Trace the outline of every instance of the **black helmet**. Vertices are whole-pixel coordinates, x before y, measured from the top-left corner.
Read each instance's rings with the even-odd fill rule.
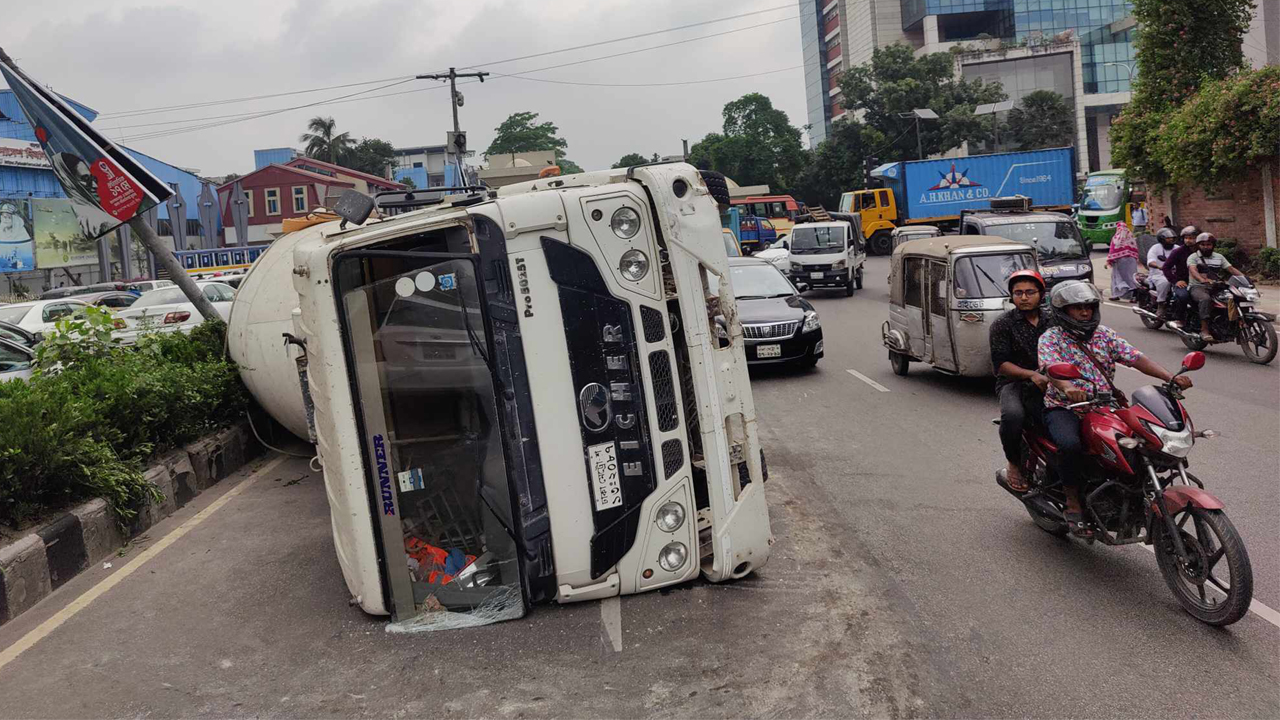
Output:
[[[1156,233],[1156,239],[1163,245],[1170,245],[1176,242],[1177,236],[1172,229],[1167,227],[1159,229]]]
[[[1199,232],[1198,228],[1194,225],[1188,225],[1181,230],[1180,235],[1182,237],[1193,236],[1197,236]]]
[[[1100,322],[1101,297],[1094,285],[1081,281],[1064,281],[1053,288],[1050,300],[1056,322],[1068,334],[1079,342],[1086,343],[1091,339]],[[1091,319],[1086,322],[1079,321],[1070,316],[1066,310],[1070,305],[1091,305],[1094,309]]]

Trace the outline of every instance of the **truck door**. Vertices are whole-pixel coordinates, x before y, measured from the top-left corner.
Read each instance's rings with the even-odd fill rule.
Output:
[[[929,315],[926,309],[926,261],[920,258],[909,257],[904,260],[904,282],[905,286],[904,301],[909,350],[912,357],[928,360],[932,357],[932,342],[929,325]]]
[[[928,315],[927,326],[929,327],[932,341],[930,360],[936,367],[949,370],[956,370],[952,341],[949,322],[947,267],[945,262],[931,261],[927,265],[927,293]]]
[[[897,220],[897,214],[893,196],[891,191],[887,189],[876,190],[878,211],[878,219],[892,222]]]

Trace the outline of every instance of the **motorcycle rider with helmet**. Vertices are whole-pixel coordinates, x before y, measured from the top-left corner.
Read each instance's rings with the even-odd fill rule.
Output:
[[[996,391],[1001,407],[999,436],[1007,461],[1006,480],[1010,488],[1018,492],[1025,492],[1029,487],[1021,471],[1023,429],[1027,419],[1038,417],[1043,413],[1043,398],[1049,379],[1039,371],[1038,339],[1053,323],[1052,313],[1042,307],[1045,291],[1045,282],[1039,273],[1031,269],[1014,271],[1006,280],[1010,297],[1015,307],[994,320],[989,333],[992,363],[996,378]]]
[[[1222,254],[1216,252],[1216,238],[1212,233],[1202,232],[1196,238],[1197,253],[1190,256],[1187,265],[1190,282],[1190,297],[1197,302],[1201,326],[1200,333],[1202,341],[1214,342],[1209,326],[1213,302],[1211,290],[1213,282],[1222,280],[1225,273],[1244,278],[1243,273],[1232,265]]]
[[[1171,251],[1162,265],[1162,271],[1172,287],[1173,303],[1177,306],[1186,307],[1189,302],[1189,277],[1187,269],[1187,261],[1195,251],[1195,240],[1200,231],[1195,225],[1188,225],[1181,230],[1180,235],[1182,243]]]
[[[1146,259],[1146,263],[1148,270],[1147,282],[1155,291],[1157,302],[1157,315],[1160,320],[1166,320],[1168,301],[1171,283],[1165,276],[1162,269],[1168,257],[1175,248],[1177,236],[1171,228],[1160,228],[1155,235],[1158,242],[1149,249]]]
[[[1183,374],[1177,377],[1140,352],[1108,326],[1100,325],[1101,295],[1093,285],[1080,281],[1066,281],[1056,286],[1051,293],[1050,303],[1055,324],[1041,336],[1038,345],[1038,359],[1041,373],[1054,363],[1068,363],[1077,369],[1081,377],[1077,380],[1059,380],[1051,378],[1045,400],[1044,420],[1048,434],[1057,449],[1055,471],[1063,485],[1067,506],[1065,516],[1072,533],[1080,537],[1092,538],[1092,531],[1084,521],[1080,493],[1084,473],[1087,469],[1080,431],[1080,416],[1069,405],[1086,401],[1104,392],[1119,396],[1113,381],[1116,363],[1124,364],[1165,382],[1172,381],[1183,390],[1192,386],[1190,378]]]

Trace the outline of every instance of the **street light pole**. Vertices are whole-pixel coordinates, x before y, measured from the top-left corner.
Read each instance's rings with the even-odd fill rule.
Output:
[[[457,73],[456,68],[451,67],[448,73],[438,73],[417,75],[415,79],[449,80],[450,86],[450,94],[454,135],[455,139],[460,136],[460,128],[458,110],[460,104],[460,97],[456,89],[456,80],[460,77],[474,77],[483,83],[484,78],[491,73],[483,72]],[[454,147],[446,151],[454,155],[458,176],[454,181],[464,185],[466,181],[461,178],[462,154]]]

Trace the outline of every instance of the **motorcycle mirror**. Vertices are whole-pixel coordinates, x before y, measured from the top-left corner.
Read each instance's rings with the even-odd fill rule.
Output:
[[[1197,351],[1193,351],[1184,356],[1182,363],[1182,367],[1184,371],[1193,371],[1201,369],[1205,363],[1205,356],[1203,352]]]
[[[1047,371],[1048,376],[1056,380],[1062,380],[1067,381],[1080,379],[1082,376],[1078,369],[1074,366],[1068,363],[1056,363],[1048,366]]]

